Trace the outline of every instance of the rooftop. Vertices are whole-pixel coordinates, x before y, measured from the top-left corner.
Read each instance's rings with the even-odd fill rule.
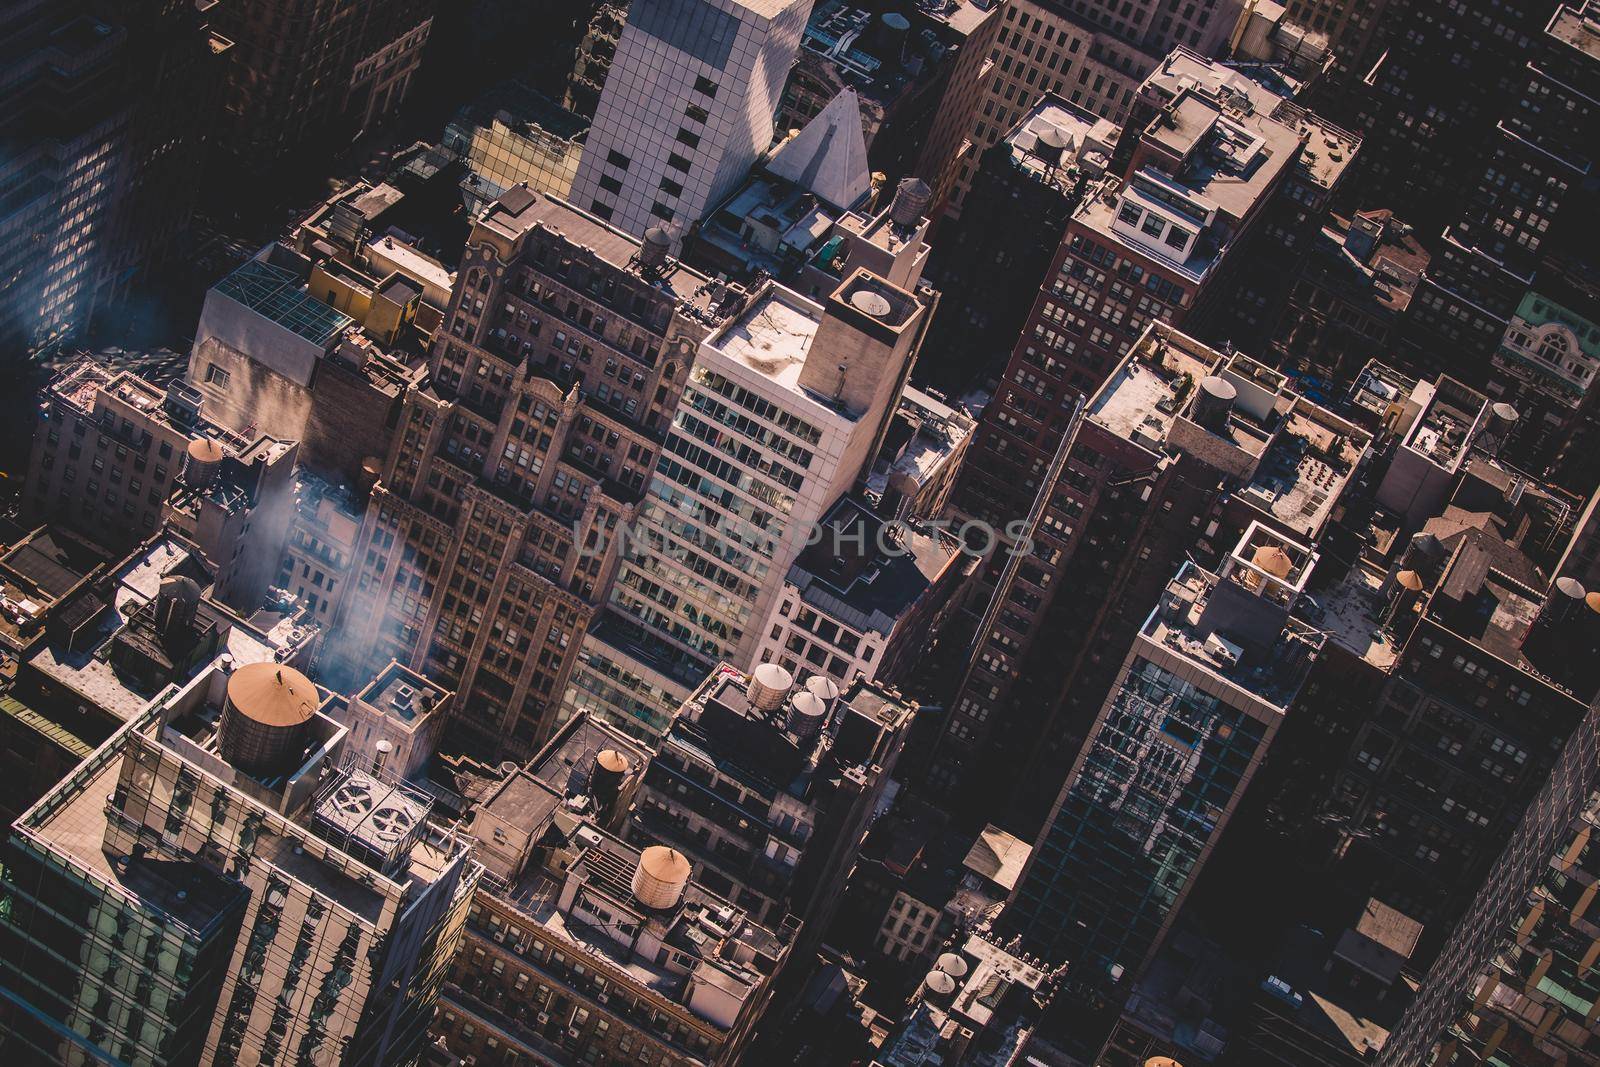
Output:
[[[1336,585],[1319,591],[1296,610],[1309,624],[1325,632],[1332,643],[1381,670],[1387,671],[1397,663],[1401,642],[1384,624],[1383,620],[1389,601],[1384,591],[1385,574],[1359,559]]]
[[[977,422],[966,410],[953,407],[909,384],[903,392],[876,462],[866,480],[866,489],[879,500],[895,478],[909,479],[918,488],[945,466],[974,432]]]
[[[964,866],[1008,892],[1014,888],[1032,850],[1032,845],[990,824],[982,830],[964,859]]]
[[[1236,566],[1220,578],[1190,561],[1184,563],[1142,630],[1142,636],[1196,666],[1203,673],[1254,696],[1280,713],[1291,705],[1325,639],[1323,634],[1291,615],[1274,616],[1270,611],[1254,622],[1258,627],[1270,621],[1278,624],[1278,637],[1269,645],[1252,648],[1242,635],[1245,622],[1232,610],[1219,619],[1211,610],[1213,599],[1230,583],[1247,592],[1226,591],[1229,597],[1256,596],[1263,580],[1260,568]]]
[[[366,688],[358,694],[358,699],[413,729],[435,709],[450,694],[424,676],[392,660]]]
[[[1048,183],[1068,190],[1074,185],[1080,168],[1092,175],[1102,174],[1109,165],[1119,131],[1115,124],[1078,105],[1048,93],[1012,129],[1005,139],[1013,165]]]
[[[642,851],[589,824],[580,822],[563,844],[579,853],[564,874],[532,862],[518,880],[493,894],[538,929],[604,972],[613,972],[633,985],[686,1008],[706,1024],[722,1030],[730,1029],[734,1015],[699,993],[697,987],[705,984],[730,998],[738,1009],[766,982],[787,947],[785,936],[755,924],[742,909],[690,879],[677,903],[667,908],[645,907],[634,895],[632,881]]]
[[[1600,18],[1585,2],[1569,3],[1559,5],[1547,25],[1546,33],[1555,39],[1574,48],[1592,58],[1600,58]]]
[[[791,392],[800,393],[799,379],[810,347],[820,325],[822,313],[817,305],[777,286],[767,286],[753,299],[743,312],[706,340],[706,345]]]
[[[251,258],[212,288],[319,347],[327,348],[340,333],[355,324],[353,319],[310,294],[301,275],[261,258]]]
[[[628,761],[630,772],[637,773],[648,761],[652,754],[650,750],[633,739],[587,714],[580,713],[563,725],[540,753],[526,765],[527,772],[562,796],[571,797],[589,794],[595,760],[603,750],[616,751]]]
[[[1286,528],[1306,538],[1318,540],[1339,498],[1371,441],[1365,432],[1304,399],[1298,397],[1276,431],[1251,480],[1241,494],[1250,502],[1262,506]]]
[[[242,886],[193,861],[165,859],[159,852],[137,858],[115,855],[108,847],[108,798],[117,791],[124,769],[124,758],[120,752],[98,764],[86,763],[68,783],[71,788],[54,803],[35,811],[17,823],[24,835],[118,894],[164,916],[197,935],[240,905],[246,896]]]
[[[644,271],[639,264],[640,240],[563,200],[518,184],[504,193],[479,218],[475,225],[512,242],[536,226],[543,226],[575,245],[587,249],[614,268],[635,272],[665,296],[676,299],[680,309],[709,321],[717,320],[708,277],[670,258],[659,274]]]
[[[1440,377],[1435,385],[1426,385],[1423,391],[1429,394],[1425,399],[1423,409],[1414,421],[1403,443],[1404,447],[1427,458],[1433,463],[1448,470],[1453,470],[1466,455],[1477,428],[1485,417],[1488,401],[1484,395],[1449,377]]]
[[[850,626],[887,635],[960,555],[958,543],[934,530],[888,522],[852,497],[841,497],[820,521],[821,539],[803,549],[790,569],[787,580],[798,589],[803,600]]]
[[[1174,420],[1196,383],[1210,372],[1221,354],[1179,332],[1154,323],[1089,402],[1087,418],[1120,439],[1132,441],[1154,451],[1163,448]]]

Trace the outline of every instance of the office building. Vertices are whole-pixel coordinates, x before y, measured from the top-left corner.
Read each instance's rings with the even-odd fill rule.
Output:
[[[668,227],[675,242],[738,185],[772,138],[774,117],[787,73],[795,58],[811,7],[809,0],[635,0],[631,3],[572,188],[572,202],[638,238],[652,227]]]
[[[1272,297],[1290,276],[1315,204],[1325,204],[1349,165],[1356,142],[1236,71],[1178,50],[1144,82],[1140,93],[1162,107],[1146,129],[1125,128],[1122,139],[1133,144],[1126,179],[1109,180],[1087,196],[1073,214],[992,402],[987,406],[955,504],[997,526],[1026,515],[1079,396],[1094,394],[1149,322],[1235,337],[1269,328],[1277,307]]]
[[[0,641],[15,661],[15,676],[1,704],[8,714],[2,721],[5,773],[0,803],[14,817],[34,803],[167,686],[185,684],[221,653],[237,664],[271,662],[304,667],[316,652],[319,633],[300,613],[264,608],[245,614],[231,610],[212,596],[212,575],[192,546],[168,533],[157,535],[121,559],[110,559],[98,548],[60,528],[42,527],[18,542],[0,558],[5,600],[0,600]]]
[[[745,283],[759,270],[789,285],[831,237],[836,222],[846,213],[865,206],[874,190],[856,90],[847,87],[805,124],[764,155],[735,193],[713,210],[685,244],[685,257],[694,264]]]
[[[345,487],[332,485],[303,470],[296,474],[293,488],[294,504],[279,570],[273,584],[306,611],[307,617],[325,627],[339,617],[343,599],[348,592],[356,544],[362,524],[362,499]]]
[[[586,633],[563,713],[586,707],[640,736],[657,736],[688,693],[719,661],[751,664],[787,572],[827,509],[867,471],[883,438],[922,334],[926,295],[906,291],[858,267],[820,305],[771,282],[753,295],[742,310],[705,339],[682,391],[666,442],[618,568],[604,623]]]
[[[668,727],[644,776],[625,835],[633,843],[662,842],[686,856],[698,881],[747,912],[756,921],[773,929],[798,920],[807,943],[815,945],[828,929],[869,822],[883,800],[916,708],[894,691],[858,679],[842,688],[815,682],[797,686],[787,670],[764,664],[747,675],[724,663],[702,682]]]
[[[1485,8],[1443,0],[1398,5],[1387,17],[1384,47],[1354,98],[1358,112],[1348,120],[1364,133],[1367,161],[1362,167],[1356,193],[1377,198],[1428,236],[1438,234],[1474,196],[1463,177],[1481,175],[1485,139],[1528,83],[1528,44],[1538,38],[1555,6],[1550,0],[1500,0]]]
[[[333,11],[311,0],[251,0],[213,9],[218,30],[235,43],[223,91],[219,147],[245,180],[300,149],[344,145],[393,115],[407,95],[432,28],[432,6],[424,0],[385,2],[361,0]]]
[[[1386,209],[1356,212],[1346,218],[1335,214],[1311,239],[1310,248],[1289,288],[1286,303],[1269,348],[1281,368],[1306,372],[1327,381],[1340,383],[1353,380],[1374,352],[1388,352],[1396,348],[1403,319],[1431,257],[1410,226]]]
[[[629,4],[625,3],[600,2],[596,5],[586,24],[584,34],[575,51],[573,68],[567,77],[562,106],[589,121],[594,118],[626,21]]]
[[[1244,5],[1233,0],[1173,9],[1154,0],[1138,0],[1130,5],[1100,2],[1069,4],[1054,0],[1019,0],[1006,5],[996,41],[993,69],[985,83],[968,139],[973,147],[960,168],[946,214],[959,218],[980,156],[1000,140],[1047,94],[1062,98],[1120,126],[1132,117],[1134,99],[1142,81],[1176,48],[1186,48],[1203,57],[1220,56],[1234,32]]]
[[[240,436],[204,417],[202,396],[179,381],[163,392],[129,371],[113,372],[86,358],[68,367],[48,388],[36,428],[34,456],[23,498],[28,515],[61,523],[116,548],[127,549],[165,525],[182,535],[207,560],[215,576],[217,598],[250,614],[260,607],[276,569],[271,563],[281,551],[293,505],[290,487],[299,445],[267,435]]]
[[[1425,272],[1411,306],[1408,341],[1414,347],[1415,373],[1434,373],[1445,369],[1440,348],[1452,353],[1447,370],[1478,388],[1487,386],[1492,358],[1525,295],[1540,294],[1559,303],[1570,293],[1582,301],[1577,316],[1594,315],[1585,224],[1596,204],[1582,177],[1588,165],[1588,148],[1600,132],[1600,114],[1594,103],[1600,92],[1600,6],[1562,4],[1516,56],[1518,67],[1496,111],[1486,114],[1471,135],[1474,166],[1464,159],[1462,173],[1477,179],[1459,213],[1444,230],[1439,252]],[[1556,369],[1588,385],[1579,354],[1550,351]]]
[[[424,375],[423,340],[414,327],[425,287],[397,269],[379,281],[335,258],[312,260],[276,242],[223,278],[207,292],[190,357],[186,380],[203,397],[209,417],[242,433],[265,432],[302,442],[302,461],[316,474],[337,481],[355,483],[366,460],[387,454],[406,395]]]
[[[990,56],[999,30],[1001,5],[968,1],[910,4],[905,10],[873,11],[854,6],[847,0],[822,0],[812,11],[797,60],[786,84],[776,120],[779,131],[802,127],[842,91],[852,90],[861,111],[871,168],[893,184],[910,175],[924,179],[932,192],[930,216],[937,218],[955,178],[973,122],[973,114],[993,62]]]
[[[6,40],[6,83],[0,94],[4,117],[0,122],[0,197],[6,205],[6,223],[0,230],[0,342],[17,351],[63,343],[86,328],[95,312],[114,304],[147,269],[170,255],[200,190],[206,139],[215,125],[217,95],[233,43],[211,27],[212,10],[150,2],[114,4],[79,1],[46,4],[12,0],[0,6],[0,39]]]
[[[795,560],[785,576],[781,594],[763,630],[754,663],[776,663],[802,681],[815,674],[842,686],[857,677],[897,686],[909,684],[917,664],[931,652],[938,633],[962,605],[962,595],[976,563],[950,534],[911,523],[890,523],[853,496],[843,497],[819,520],[815,539]]]
[[[332,654],[336,669],[364,678],[393,658],[460,694],[456,727],[490,754],[531,752],[549,729],[585,628],[610,587],[621,528],[632,523],[701,340],[739,304],[738,289],[713,291],[706,278],[667,259],[661,243],[641,244],[589,214],[520,186],[508,191],[477,221],[459,272],[447,320],[438,332],[427,367],[433,388],[409,391],[365,511]]]
[[[1276,734],[1325,638],[1323,634],[1294,616],[1318,554],[1254,522],[1216,575],[1190,562],[1181,566],[1138,636],[1079,754],[999,925],[1049,960],[1071,961],[1075,981],[1109,991],[1137,979],[1158,946]]]
[[[469,213],[479,214],[508,189],[520,183],[563,200],[569,197],[589,123],[519,82],[511,82],[498,86],[459,110],[445,129],[441,145],[466,160],[470,172],[462,178],[463,200]]]
[[[1047,93],[1004,137],[980,156],[958,220],[941,229],[933,268],[942,294],[937,316],[922,357],[919,378],[957,394],[1000,374],[1059,246],[1061,235],[1087,184],[1103,179],[1120,134],[1113,122]],[[1013,225],[1016,219],[1030,220],[1022,233]]]
[[[1591,708],[1565,745],[1549,775],[1428,974],[1413,1003],[1376,1060],[1385,1067],[1427,1062],[1442,1065],[1495,1063],[1580,1063],[1591,1057],[1594,1038],[1592,944],[1587,913],[1593,897],[1592,856],[1588,847],[1596,814],[1595,776],[1600,757],[1597,717]],[[1580,616],[1563,621],[1593,630],[1593,621]]]
[[[984,933],[972,933],[943,953],[913,992],[902,1018],[872,1060],[873,1067],[921,1067],[932,1063],[974,1066],[990,1062],[1028,1062],[1036,1057],[1028,1051],[1034,1030],[1050,1005],[1060,974],[1016,953]]]
[[[1334,66],[1326,77],[1328,92],[1318,95],[1332,107],[1340,106],[1340,97],[1357,89],[1361,80],[1370,72],[1382,48],[1390,42],[1378,31],[1383,27],[1389,0],[1287,0],[1285,6],[1288,19],[1310,32],[1323,35]]]
[[[1184,558],[1216,559],[1251,522],[1261,521],[1300,544],[1317,545],[1332,526],[1371,446],[1367,431],[1295,393],[1283,376],[1240,352],[1227,356],[1161,324],[1152,324],[1121,366],[1088,402],[1078,434],[1058,450],[1039,496],[991,519],[998,526],[1024,515],[1027,529],[1006,534],[1031,547],[1021,555],[999,546],[974,597],[987,604],[929,771],[935,788],[961,787],[970,796],[1007,795],[1017,827],[1038,827],[1125,653],[1166,584],[1165,570]]]
[[[5,850],[9,905],[0,921],[0,981],[10,1014],[0,1045],[21,1061],[235,1063],[243,1056],[386,1066],[417,1055],[478,874],[467,840],[430,823],[428,794],[344,759],[346,731],[319,710],[321,692],[297,670],[271,662],[235,667],[222,658],[183,687],[165,690],[15,823]]]
[[[602,1060],[672,1067],[738,1063],[790,953],[793,931],[767,925],[693,877],[686,857],[669,847],[627,845],[607,830],[627,808],[650,754],[624,736],[581,715],[565,723],[533,759],[495,785],[468,817],[487,869],[468,912],[466,939],[452,967],[433,1026],[434,1039],[461,1062]]]

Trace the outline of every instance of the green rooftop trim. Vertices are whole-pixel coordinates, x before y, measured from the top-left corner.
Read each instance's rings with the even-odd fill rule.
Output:
[[[47,738],[58,747],[80,760],[88,758],[94,751],[94,747],[50,719],[10,696],[0,697],[0,710],[39,734]]]
[[[353,319],[311,295],[298,274],[260,259],[252,259],[217,283],[216,290],[319,347],[326,347],[336,336],[355,323]]]

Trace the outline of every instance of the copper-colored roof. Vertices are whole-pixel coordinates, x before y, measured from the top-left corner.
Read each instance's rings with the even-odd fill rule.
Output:
[[[289,666],[263,662],[245,665],[234,672],[228,683],[227,695],[230,703],[250,719],[263,725],[278,727],[296,726],[309,720],[319,703],[319,695],[315,686],[304,674]]]
[[[658,845],[648,847],[643,850],[640,857],[639,866],[648,875],[662,882],[673,884],[687,883],[690,873],[690,863],[684,855],[673,848]]]
[[[621,753],[613,749],[604,749],[597,755],[597,762],[602,769],[618,774],[625,773],[629,767],[628,759]]]
[[[1405,589],[1412,592],[1420,591],[1423,587],[1423,581],[1416,571],[1407,569],[1399,572],[1396,576],[1397,583]]]
[[[1252,563],[1262,570],[1280,579],[1287,578],[1293,568],[1293,562],[1290,556],[1281,548],[1275,545],[1265,545],[1256,549],[1252,557]]]
[[[208,438],[197,438],[191,440],[187,448],[188,455],[193,459],[200,462],[215,463],[220,463],[224,457],[223,449],[219,442]]]

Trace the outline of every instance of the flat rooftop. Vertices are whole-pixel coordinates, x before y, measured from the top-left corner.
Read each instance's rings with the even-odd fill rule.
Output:
[[[1361,430],[1342,421],[1300,397],[1278,428],[1250,483],[1243,491],[1245,498],[1263,506],[1288,529],[1314,541],[1319,536],[1371,439]]]
[[[404,724],[414,726],[419,719],[425,718],[447,695],[445,691],[423,676],[395,662],[390,662],[357,697],[362,701]]]
[[[353,319],[310,294],[304,276],[260,258],[252,258],[215,285],[213,290],[232,299],[317,346],[325,348],[341,333],[355,323]]]
[[[1134,442],[1154,451],[1164,446],[1174,420],[1197,382],[1209,373],[1222,355],[1181,334],[1154,327],[1135,347],[1091,400],[1086,417],[1118,438]]]
[[[1484,395],[1448,377],[1441,377],[1435,385],[1431,396],[1414,422],[1404,443],[1407,448],[1426,457],[1440,467],[1452,470],[1465,455],[1475,428],[1483,417],[1488,401]]]
[[[563,796],[587,795],[596,756],[603,750],[615,750],[629,762],[629,774],[640,772],[651,756],[650,750],[618,731],[585,714],[580,714],[561,727],[551,741],[526,767],[527,772]]]
[[[167,860],[151,854],[137,860],[114,855],[107,847],[107,797],[115,792],[123,771],[124,757],[118,753],[72,791],[66,802],[44,814],[37,822],[19,823],[24,832],[125,897],[166,916],[195,932],[202,932],[244,900],[244,889],[194,862]]]
[[[708,346],[791,392],[800,393],[799,378],[821,320],[821,310],[787,291],[768,287],[740,314],[705,342]]]
[[[576,245],[587,247],[600,259],[616,268],[637,271],[636,259],[641,245],[636,238],[567,202],[520,185],[507,190],[481,216],[476,224],[513,241],[537,225],[543,225]],[[661,277],[650,280],[651,285],[665,294],[675,297],[684,308],[694,308],[707,317],[711,315],[711,304],[705,290],[708,277],[674,260],[670,260]]]
[[[1380,670],[1389,671],[1398,660],[1400,646],[1393,634],[1383,627],[1382,620],[1388,602],[1383,595],[1384,573],[1359,560],[1336,585],[1319,591],[1297,609],[1297,613],[1313,626],[1326,632],[1329,641]]]
[[[1109,156],[1119,135],[1119,126],[1085,108],[1053,95],[1046,95],[1013,128],[1006,137],[1013,164],[1038,179],[1067,190],[1075,182],[1076,174],[1068,175],[1083,155],[1099,152],[1104,158],[1098,162],[1101,169],[1109,165]],[[1044,138],[1052,138],[1062,143],[1059,151],[1045,143]]]

